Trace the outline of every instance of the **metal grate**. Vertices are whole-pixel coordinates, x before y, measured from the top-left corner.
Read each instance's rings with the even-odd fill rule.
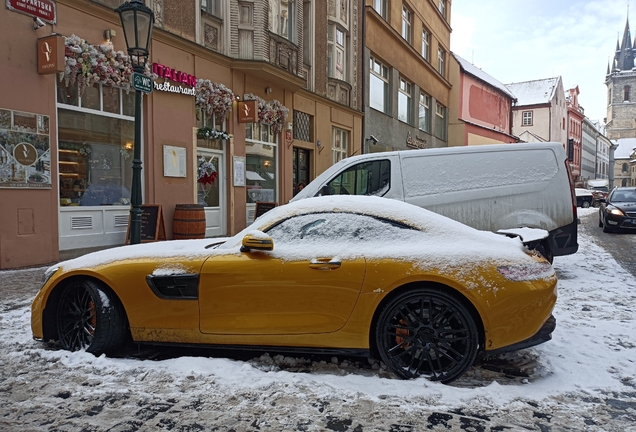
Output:
[[[128,226],[128,223],[129,215],[115,215],[114,218],[114,227],[124,227]]]
[[[311,142],[311,117],[309,114],[294,110],[293,113],[293,138],[302,141]]]
[[[75,217],[71,217],[71,229],[92,229],[93,227],[92,220],[92,216],[73,216]]]

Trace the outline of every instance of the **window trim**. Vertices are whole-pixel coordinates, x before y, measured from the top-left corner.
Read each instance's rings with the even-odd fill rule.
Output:
[[[413,84],[409,81],[402,77],[401,76],[399,80],[398,93],[398,120],[405,123],[410,125],[412,122],[412,110],[413,88]],[[400,112],[402,108],[400,99],[400,95],[405,95],[407,99],[406,104],[406,120],[400,118]]]
[[[421,91],[420,92],[420,97],[418,103],[418,129],[424,131],[422,132],[430,133],[431,127],[431,102],[432,98],[427,94]],[[424,112],[426,113],[425,118],[425,129],[422,129],[421,124],[421,120],[420,111],[421,107],[424,107]],[[423,97],[425,101],[423,104]]]
[[[438,57],[437,72],[444,77],[446,77],[445,73],[446,71],[446,52],[443,48],[438,46]]]
[[[422,28],[422,47],[421,52],[422,56],[426,61],[430,63],[430,52],[431,46],[430,42],[431,34],[426,28]]]
[[[522,117],[521,126],[533,126],[533,111],[522,111]],[[527,122],[527,119],[529,119],[529,122]]]
[[[371,105],[371,98],[369,98],[369,107],[385,114],[389,114],[390,103],[389,99],[389,83],[390,85],[389,76],[389,70],[387,66],[382,62],[372,55],[370,57],[370,74],[384,83],[383,101],[383,105],[382,109],[378,109],[378,108]],[[376,72],[373,67],[379,65],[380,73]]]
[[[409,44],[412,43],[413,18],[413,13],[406,5],[402,5],[402,18],[401,31],[401,35]]]
[[[334,164],[345,158],[349,156],[349,144],[350,140],[349,137],[350,131],[348,130],[336,127],[332,127],[332,141],[331,145],[332,153],[332,164]],[[337,131],[341,133],[341,142],[339,147],[336,147],[336,135]],[[343,149],[342,142],[342,137],[346,138],[345,146]],[[334,157],[336,154],[340,154],[340,159],[336,160]]]

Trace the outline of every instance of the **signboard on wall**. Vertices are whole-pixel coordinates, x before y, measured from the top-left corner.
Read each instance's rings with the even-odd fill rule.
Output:
[[[64,38],[59,35],[54,35],[37,40],[38,72],[40,74],[51,74],[59,72],[64,72],[65,68],[65,49]]]
[[[7,9],[35,17],[40,18],[41,20],[52,24],[56,24],[56,4],[51,0],[6,0]]]
[[[42,115],[0,108],[0,187],[9,188],[51,188],[51,176],[49,122],[49,116]]]
[[[258,122],[257,118],[258,110],[258,101],[254,100],[247,101],[238,101],[238,123],[253,123]]]

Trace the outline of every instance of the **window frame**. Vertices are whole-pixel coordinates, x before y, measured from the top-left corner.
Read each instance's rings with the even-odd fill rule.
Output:
[[[420,97],[418,103],[418,129],[425,132],[430,133],[431,125],[431,96],[423,92],[420,92]],[[422,128],[422,117],[425,123],[424,128]],[[424,109],[424,117],[421,114]]]
[[[444,77],[447,75],[445,75],[446,61],[446,52],[442,47],[438,47],[438,60],[437,69],[438,73]]]
[[[373,8],[380,16],[386,20],[387,18],[387,0],[374,0],[373,3]]]
[[[383,83],[382,100],[382,107],[380,108],[372,104],[372,98],[369,96],[369,107],[388,115],[390,106],[389,101],[389,84],[388,67],[382,62],[372,55],[370,56],[369,89],[370,93],[372,93],[371,84],[375,78]],[[377,65],[379,72],[375,71]]]
[[[427,28],[423,28],[422,31],[422,47],[421,52],[422,56],[426,61],[430,63],[430,39],[431,35]]]
[[[435,111],[436,119],[435,136],[439,139],[446,141],[448,136],[447,127],[447,116],[448,111],[446,107],[438,102],[436,102],[436,113]],[[440,107],[442,111],[442,114],[440,114]],[[440,128],[440,118],[442,123]]]
[[[401,35],[409,44],[412,43],[413,16],[413,12],[404,4],[402,7],[402,14]]]
[[[332,164],[334,164],[345,158],[349,156],[349,130],[333,127],[332,130],[332,142],[331,146],[332,150]]]
[[[328,74],[329,77],[338,79],[346,82],[348,77],[347,58],[347,49],[349,37],[348,31],[338,24],[330,22],[328,25],[328,54],[327,58]],[[342,68],[341,72],[338,70],[339,60],[341,60]],[[339,40],[339,33],[342,37],[341,43]]]
[[[222,0],[201,0],[201,10],[209,14],[217,17],[221,17],[222,11]]]
[[[522,111],[522,119],[521,126],[533,126],[533,111]]]
[[[282,0],[269,0],[269,31],[294,43],[297,42],[297,20],[296,13],[297,9],[296,4],[296,0],[285,0],[287,6],[283,7]],[[283,15],[283,11],[286,13],[285,22],[282,21]],[[273,27],[276,23],[276,28]]]
[[[407,124],[411,124],[413,115],[412,114],[412,105],[413,93],[412,95],[413,84],[409,81],[402,77],[400,77],[398,89],[398,120]],[[406,113],[404,113],[406,117],[404,119],[403,112],[404,109],[406,109]],[[402,105],[406,102],[406,106]],[[406,101],[403,99],[406,98]]]
[[[439,0],[438,3],[438,10],[445,20],[447,19],[446,14],[446,0]]]

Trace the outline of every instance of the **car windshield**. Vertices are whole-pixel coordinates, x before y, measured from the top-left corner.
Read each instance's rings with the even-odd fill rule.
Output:
[[[636,190],[629,190],[623,191],[617,190],[613,195],[611,201],[614,202],[636,202]]]

